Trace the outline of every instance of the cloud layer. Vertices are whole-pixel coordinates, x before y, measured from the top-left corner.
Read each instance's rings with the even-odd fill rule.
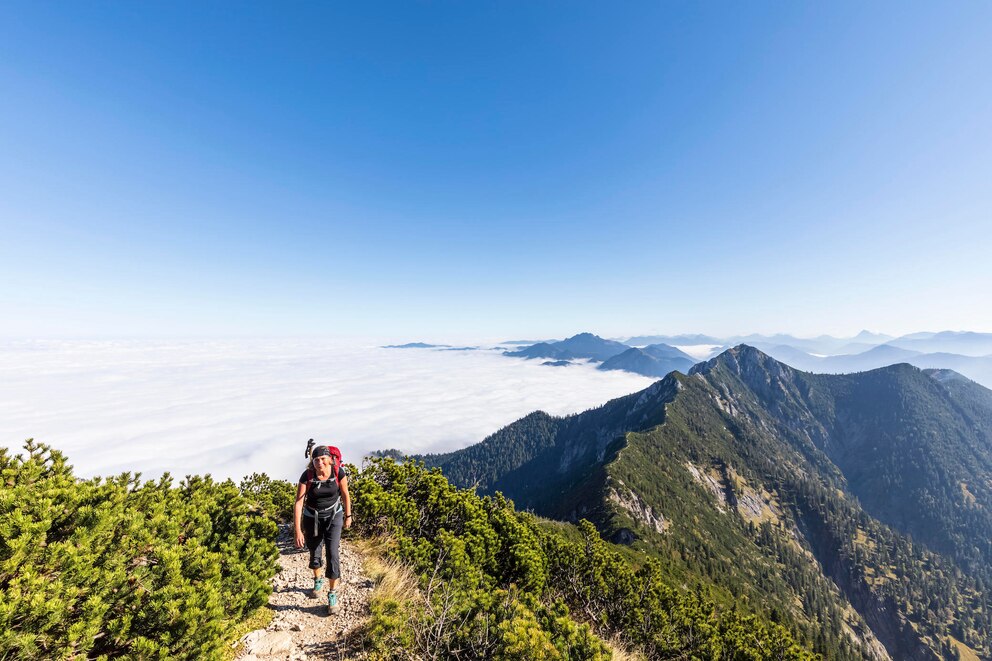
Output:
[[[303,453],[308,437],[339,445],[348,461],[356,461],[372,449],[397,448],[407,452],[440,452],[467,446],[537,408],[558,415],[577,412],[650,385],[652,379],[618,371],[602,372],[587,364],[560,368],[542,366],[539,361],[506,358],[493,351],[398,350],[314,340],[241,340],[192,342],[13,342],[0,347],[0,444],[19,452],[24,439],[32,437],[64,451],[80,476],[104,475],[137,470],[150,479],[168,471],[177,476],[208,473],[224,479],[259,472],[294,480],[304,466]]]

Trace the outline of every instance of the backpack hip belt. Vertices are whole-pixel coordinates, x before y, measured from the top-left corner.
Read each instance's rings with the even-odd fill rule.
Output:
[[[319,519],[334,518],[339,513],[343,511],[343,506],[340,495],[335,504],[327,508],[320,510],[309,507],[304,507],[303,511],[303,515],[312,517],[314,521],[314,526],[313,531],[315,538],[318,533]]]

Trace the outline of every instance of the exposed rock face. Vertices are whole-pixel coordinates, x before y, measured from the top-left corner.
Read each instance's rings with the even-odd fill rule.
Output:
[[[753,520],[760,520],[769,509],[769,505],[752,490],[742,490],[737,500],[737,506],[739,511],[746,519]]]
[[[618,487],[608,489],[607,496],[608,500],[621,508],[629,514],[632,519],[653,529],[660,534],[664,533],[671,524],[663,515],[648,505],[632,490],[627,487],[620,481]]]
[[[731,467],[722,465],[708,469],[699,468],[690,462],[685,462],[686,468],[696,481],[705,487],[717,500],[716,508],[722,513],[735,509],[744,519],[757,523],[768,520],[777,521],[780,515],[779,506],[768,493],[750,485]]]
[[[721,512],[726,512],[727,501],[725,489],[715,477],[701,470],[690,462],[686,462],[686,468],[694,478],[714,495],[718,502],[717,509]]]

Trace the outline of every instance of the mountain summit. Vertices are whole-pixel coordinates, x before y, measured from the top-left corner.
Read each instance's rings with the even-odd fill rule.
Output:
[[[587,331],[558,342],[548,343],[539,343],[517,351],[503,352],[505,356],[531,358],[552,358],[557,360],[578,359],[588,359],[598,362],[607,360],[629,349],[629,346],[619,342],[604,339]]]
[[[603,362],[597,369],[604,370],[622,370],[655,377],[662,377],[675,370],[685,372],[696,362],[693,358],[675,347],[664,344],[656,344],[638,348],[631,348]]]

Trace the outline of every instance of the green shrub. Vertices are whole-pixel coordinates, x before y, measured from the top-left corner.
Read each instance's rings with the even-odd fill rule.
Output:
[[[296,485],[284,480],[273,480],[265,474],[254,473],[250,476],[242,479],[239,488],[242,496],[256,507],[258,511],[278,523],[292,522],[296,491]]]
[[[129,657],[134,658],[218,658],[229,623],[241,620],[266,603],[276,569],[275,524],[267,518],[251,514],[249,504],[230,480],[219,484],[208,477],[189,477],[176,487],[168,474],[155,482],[140,483],[139,476],[126,473],[112,478],[76,479],[62,454],[32,440],[25,444],[26,457],[0,449],[0,658],[41,659]]]

